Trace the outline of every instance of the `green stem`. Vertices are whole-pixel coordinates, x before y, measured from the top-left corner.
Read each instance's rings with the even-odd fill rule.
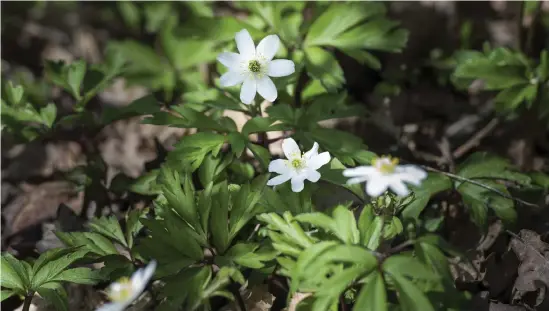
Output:
[[[467,182],[483,188],[491,191],[496,193],[501,196],[514,201],[522,204],[526,206],[535,207],[540,207],[536,204],[530,203],[526,201],[508,195],[497,189],[482,183],[475,180],[466,178],[461,176],[446,172],[430,167],[421,165],[425,170],[442,174],[450,178],[463,182]]]

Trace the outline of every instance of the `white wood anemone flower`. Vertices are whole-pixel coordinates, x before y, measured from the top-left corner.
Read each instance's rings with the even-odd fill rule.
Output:
[[[318,153],[319,144],[315,142],[311,150],[303,154],[294,139],[288,138],[283,141],[282,146],[283,151],[287,159],[278,159],[270,162],[268,171],[281,174],[267,181],[267,185],[272,186],[279,185],[291,179],[291,187],[293,192],[301,192],[304,188],[304,181],[308,180],[314,183],[320,179],[321,175],[317,170],[324,165],[330,162],[331,158],[328,152]]]
[[[144,290],[147,284],[153,275],[156,268],[156,261],[152,260],[147,266],[136,271],[130,278],[124,277],[111,284],[107,290],[108,297],[111,302],[105,304],[95,311],[122,311],[131,304],[134,300],[138,298]]]
[[[247,30],[243,29],[235,35],[235,39],[239,53],[225,52],[221,53],[216,59],[230,70],[220,77],[220,86],[225,87],[233,86],[243,83],[241,88],[240,97],[241,101],[245,104],[250,104],[254,99],[257,92],[265,99],[271,102],[275,101],[277,97],[277,89],[273,82],[269,77],[281,77],[290,75],[295,72],[295,65],[292,60],[282,59],[272,60],[278,50],[280,45],[280,38],[276,35],[270,35],[261,40],[256,48],[252,38]]]
[[[347,183],[352,184],[366,182],[366,191],[369,196],[376,197],[384,193],[388,188],[399,196],[407,196],[410,192],[405,182],[418,186],[422,184],[420,183],[427,177],[427,173],[420,168],[414,165],[398,165],[398,159],[387,156],[374,159],[371,166],[363,166],[345,169],[342,174],[346,177],[351,177]]]

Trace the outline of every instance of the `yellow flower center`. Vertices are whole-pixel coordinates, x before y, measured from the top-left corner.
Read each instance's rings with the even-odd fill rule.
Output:
[[[293,158],[295,159],[291,159],[290,162],[291,166],[296,170],[299,170],[304,168],[305,166],[305,161],[301,158]]]
[[[399,162],[400,161],[396,158],[392,158],[389,156],[385,156],[387,157],[382,157],[374,159],[372,163],[375,168],[382,173],[387,174],[394,173],[395,169]]]
[[[248,68],[251,72],[255,73],[259,73],[261,70],[261,64],[256,60],[251,60],[248,65]]]
[[[107,294],[110,300],[114,302],[120,302],[128,300],[131,296],[133,292],[131,281],[128,277],[122,277],[115,283],[111,285],[109,289]]]

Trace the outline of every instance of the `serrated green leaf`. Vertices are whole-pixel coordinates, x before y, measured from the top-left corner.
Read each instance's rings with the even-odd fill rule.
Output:
[[[316,47],[312,46],[305,49],[305,64],[308,73],[312,78],[320,80],[323,86],[330,92],[335,92],[342,87],[345,81],[342,68],[332,54],[320,47]]]
[[[2,287],[20,291],[25,291],[30,285],[29,275],[26,270],[22,263],[10,254],[8,253],[3,253],[1,259],[1,264],[0,283]]]
[[[139,233],[143,226],[139,219],[147,214],[148,209],[133,209],[127,214],[126,218],[125,237],[127,242],[130,249],[133,247],[134,241],[134,237]]]
[[[265,188],[269,175],[265,174],[266,175],[260,175],[253,180],[250,184],[246,184],[242,186],[237,194],[231,197],[234,198],[230,215],[229,232],[229,240],[232,240],[247,222],[261,212],[260,207],[257,203],[259,202],[264,188]]]
[[[426,179],[422,182],[421,187],[411,186],[413,193],[414,198],[412,202],[406,206],[402,212],[402,216],[405,218],[418,219],[421,213],[427,205],[431,197],[436,194],[440,192],[445,191],[452,188],[452,183],[450,179],[444,175],[436,173],[429,173]]]
[[[354,311],[368,310],[383,311],[388,311],[388,306],[387,295],[385,285],[382,274],[377,271],[373,271],[365,280],[366,284],[362,288],[358,296],[355,304],[353,308]]]
[[[81,90],[82,83],[86,74],[86,63],[83,59],[78,61],[74,62],[68,66],[67,77],[67,84],[72,95],[78,100],[82,99],[81,98],[80,90]]]
[[[382,3],[370,2],[368,3],[356,3],[346,4],[334,3],[316,19],[310,27],[305,41],[305,45],[329,45],[340,35],[353,26],[364,20],[376,15],[381,15],[385,13],[385,7]],[[343,19],[339,17],[344,16],[346,17]]]
[[[114,245],[109,239],[98,233],[90,232],[55,232],[56,236],[68,247],[75,247],[87,249],[90,253],[95,254],[101,256],[105,256],[114,254],[118,254],[118,251]]]
[[[216,186],[214,190],[216,194],[212,201],[212,205],[210,217],[210,225],[212,237],[212,241],[217,250],[222,254],[227,249],[229,242],[229,226],[228,222],[229,218],[229,195],[227,182],[225,181]]]
[[[226,137],[223,135],[206,132],[202,132],[187,136],[186,136],[177,143],[174,150],[168,155],[168,162],[171,163],[176,167],[181,167],[192,172],[196,170],[202,163],[206,155],[210,153],[215,156],[218,154],[225,141]]]
[[[233,152],[235,156],[240,157],[245,149],[246,148],[247,138],[241,134],[236,132],[232,132],[227,135],[229,144],[231,145],[232,151]]]
[[[93,270],[89,268],[72,268],[74,269],[69,269],[62,272],[50,280],[56,282],[69,282],[79,284],[89,285],[93,285],[97,283],[102,280],[98,271]]]
[[[81,248],[76,250],[72,249],[54,249],[42,254],[35,263],[33,267],[33,274],[31,282],[34,288],[40,288],[43,284],[54,281],[57,276],[59,275],[73,263],[78,260],[83,258],[89,251]]]
[[[123,232],[118,221],[115,216],[105,217],[97,218],[92,219],[89,224],[90,229],[111,239],[117,242],[126,247],[128,247],[128,245]]]

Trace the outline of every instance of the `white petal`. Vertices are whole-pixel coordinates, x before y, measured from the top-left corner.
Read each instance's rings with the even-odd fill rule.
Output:
[[[347,182],[348,185],[356,184],[360,183],[365,182],[368,180],[368,177],[363,177],[363,176],[361,177],[356,177],[350,178]]]
[[[257,89],[256,81],[253,76],[248,76],[244,81],[244,82],[241,88],[240,97],[241,101],[245,104],[252,104],[250,103],[254,100],[256,93],[256,87]]]
[[[368,181],[366,187],[366,191],[369,196],[373,197],[377,197],[386,191],[386,190],[388,186],[387,180],[383,178],[376,178],[378,179],[373,179]]]
[[[377,171],[378,170],[371,166],[360,166],[358,167],[352,168],[348,168],[346,169],[342,172],[343,176],[347,177],[351,177],[368,176],[376,174]]]
[[[149,281],[152,277],[153,276],[157,266],[157,264],[155,260],[151,260],[144,270],[143,275],[144,276],[142,276],[145,283],[148,283]]]
[[[228,71],[220,77],[220,85],[223,87],[228,87],[237,85],[243,82],[247,75],[240,72],[232,71]]]
[[[290,170],[287,164],[287,160],[279,159],[278,159],[271,161],[269,164],[268,171],[270,172],[274,172],[280,174],[290,173],[289,172]]]
[[[240,55],[236,53],[228,52],[223,52],[218,55],[217,60],[222,64],[227,67],[231,69],[235,69],[240,67],[241,63],[244,61]]]
[[[428,176],[427,172],[419,167],[414,165],[404,165],[399,167],[403,169],[404,173],[405,172],[409,175],[413,176],[415,179],[420,181],[424,179]]]
[[[302,176],[296,176],[291,179],[291,187],[293,192],[301,192],[304,188],[304,177]]]
[[[280,40],[278,36],[276,35],[270,35],[262,39],[258,45],[256,51],[256,55],[259,57],[263,57],[264,59],[268,61],[272,60],[272,59],[278,50],[280,45]]]
[[[318,155],[318,150],[319,146],[317,142],[314,142],[314,144],[312,148],[304,154],[304,158],[308,160],[317,155]]]
[[[312,169],[316,170],[323,166],[324,165],[330,162],[331,156],[330,158],[329,152],[325,152],[313,157],[307,162],[307,166]]]
[[[314,183],[318,181],[321,177],[321,174],[315,170],[311,170],[307,172],[307,174],[306,179]]]
[[[284,59],[276,59],[278,60],[273,60],[269,63],[268,68],[268,72],[267,74],[272,77],[281,77],[290,75],[294,73],[295,71],[295,65],[293,61]]]
[[[408,195],[409,193],[409,191],[405,184],[402,181],[398,180],[393,180],[389,185],[390,189],[394,192],[399,196],[403,197]]]
[[[265,75],[261,78],[257,80],[257,92],[265,99],[270,102],[274,102],[276,100],[277,96],[277,91],[276,87],[272,81],[269,77]]]
[[[238,49],[240,53],[245,59],[249,59],[255,56],[255,51],[256,51],[254,43],[249,33],[246,29],[243,29],[235,35],[235,39],[237,46]]]
[[[287,181],[291,178],[291,174],[284,174],[275,177],[269,180],[267,183],[268,186],[274,186],[279,185]]]
[[[98,311],[123,311],[127,305],[126,303],[118,303],[112,302],[110,303],[106,303],[97,309],[95,310]]]
[[[283,140],[282,144],[282,148],[285,155],[287,159],[302,155],[299,147],[295,141],[295,140],[291,138],[288,138]]]

